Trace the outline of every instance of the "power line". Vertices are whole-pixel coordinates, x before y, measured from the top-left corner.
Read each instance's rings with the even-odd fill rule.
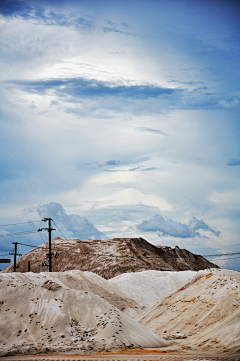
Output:
[[[69,243],[68,240],[64,235],[57,225],[54,220],[52,220],[54,224],[57,228],[58,230],[62,235],[69,245],[71,244]]]
[[[9,257],[9,253],[5,254],[0,254],[0,257]]]
[[[53,248],[51,249],[57,251],[61,252],[70,253],[81,255],[88,255],[102,257],[108,257],[127,258],[136,258],[136,256],[124,255],[116,255],[106,254],[86,253],[81,253],[69,250],[65,250],[57,248]],[[230,253],[210,255],[204,255],[206,256],[199,255],[197,256],[203,257],[207,257],[212,256],[219,257],[231,255],[240,255],[240,252],[236,252],[234,253]],[[18,244],[34,248],[47,249],[49,247],[35,246],[22,243],[18,243]],[[143,256],[141,255],[142,258],[147,258],[152,259],[161,257],[162,256],[161,255],[157,256]],[[176,258],[176,256],[165,256],[163,255],[162,257],[165,258]],[[185,258],[189,256],[187,256],[182,255],[179,257]],[[235,257],[238,258],[240,257]]]
[[[38,232],[43,242],[44,244],[44,242],[41,232]]]
[[[7,237],[12,236],[25,234],[32,233],[36,233],[39,231],[35,230],[32,230],[28,231],[21,231],[13,233],[3,234],[5,235],[0,235],[0,237]]]
[[[53,250],[67,253],[71,253],[81,255],[90,255],[100,257],[106,257],[127,258],[136,258],[136,256],[124,255],[103,254],[89,253],[81,253],[73,251],[60,249],[58,248],[53,248]],[[29,231],[22,231],[0,235],[0,237],[18,236],[24,234],[36,233],[38,232],[39,233],[42,240],[44,242],[43,238],[40,232],[39,231],[41,230],[31,230]],[[218,254],[204,255],[196,255],[199,257],[218,257],[227,256],[240,255],[240,252],[235,252],[233,253]],[[147,258],[151,259],[158,258],[162,256],[164,259],[169,258],[176,258],[176,256],[167,256],[163,255],[155,256],[146,256],[140,255],[141,258]],[[39,220],[37,221],[32,221],[17,223],[4,225],[0,225],[0,227],[4,227],[12,225],[24,224],[31,223],[40,222],[44,220]],[[48,247],[36,246],[26,244],[17,242],[19,243],[18,244],[29,247],[34,248],[48,249]],[[70,244],[67,239],[64,235],[55,222],[51,219],[58,230],[70,246]],[[179,256],[182,258],[186,258],[189,256],[181,255]],[[229,257],[226,259],[235,259],[240,258],[240,257],[230,258]],[[40,229],[43,230],[45,229]]]
[[[220,258],[220,260],[236,259],[240,258],[240,256],[236,257],[234,257],[222,258],[224,259]]]
[[[203,257],[210,257],[221,256],[225,255],[223,256],[228,255],[235,255],[240,254],[240,252],[237,252],[233,253],[228,253],[222,254],[208,255],[203,255]]]
[[[39,220],[37,221],[30,221],[17,223],[4,225],[0,225],[0,227],[4,227],[14,225],[24,224],[31,223],[35,223],[40,222],[43,220]]]
[[[57,225],[54,221],[55,220],[52,220],[54,224],[57,228],[60,233],[61,233],[65,240],[67,240],[67,239],[61,231]]]

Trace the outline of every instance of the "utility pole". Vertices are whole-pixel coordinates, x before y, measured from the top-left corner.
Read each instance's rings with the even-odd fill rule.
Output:
[[[48,231],[49,235],[49,272],[52,272],[52,260],[51,243],[51,232],[56,229],[51,227],[51,223],[52,219],[50,218],[45,218],[41,221],[45,222],[48,221],[48,228],[42,228]]]
[[[13,272],[16,272],[16,267],[17,269],[16,263],[17,259],[17,255],[22,256],[22,254],[18,254],[17,251],[17,246],[18,242],[12,242],[13,245],[14,243],[14,252],[9,253],[10,255],[14,255],[14,268]]]

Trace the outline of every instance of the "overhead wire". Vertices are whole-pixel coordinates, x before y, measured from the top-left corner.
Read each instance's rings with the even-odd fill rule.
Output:
[[[44,241],[42,235],[40,231],[38,231],[39,234],[44,244]]]
[[[58,230],[67,242],[70,246],[71,245],[68,241],[68,240],[64,235],[57,225],[53,219],[52,221],[57,228]]]
[[[136,256],[124,255],[103,254],[89,253],[82,253],[69,250],[65,250],[57,248],[52,248],[52,250],[68,253],[71,253],[81,255],[86,255],[86,254],[94,256],[103,257],[129,258],[136,258]],[[44,242],[43,238],[39,230],[32,230],[28,231],[23,231],[1,235],[0,236],[1,237],[5,237],[34,233],[39,233],[42,240]],[[218,257],[227,256],[240,255],[240,253],[240,252],[236,252],[232,253],[219,254],[203,255],[197,255],[197,256],[206,258],[207,257]],[[43,221],[41,220],[37,221],[35,221],[21,222],[12,224],[4,225],[0,225],[0,227],[13,225],[22,224],[33,223]],[[18,242],[18,244],[29,247],[34,248],[48,249],[48,247],[46,247],[30,245]],[[68,241],[68,240],[64,235],[57,225],[54,220],[52,220],[54,224],[58,230],[67,242],[70,246],[71,245]],[[142,258],[146,258],[150,259],[159,258],[160,254],[159,256],[145,256],[141,255]],[[164,256],[163,254],[163,258],[175,258],[175,256]],[[189,257],[184,255],[180,255],[181,258],[184,258]],[[231,258],[228,257],[227,259],[235,259],[240,258],[240,256],[239,257]]]
[[[52,248],[54,247],[50,248],[55,251],[67,253],[71,253],[81,255],[88,255],[102,257],[107,257],[126,258],[136,258],[136,256],[124,255],[103,254],[91,253],[87,252],[82,253],[69,250],[65,250],[58,248]],[[220,257],[230,255],[228,256],[236,255],[240,255],[240,252],[236,252],[234,253],[216,254],[210,256]],[[47,249],[48,251],[48,247],[36,246],[26,244],[22,243],[18,243],[18,244],[34,248]],[[142,258],[146,258],[150,259],[159,258],[160,254],[159,256],[145,256],[141,255]],[[177,258],[174,256],[164,256],[163,254],[163,258]],[[198,256],[203,257],[207,257],[210,255],[196,255]],[[182,255],[179,257],[185,258],[189,257],[187,256]],[[240,258],[240,256],[238,257],[235,258]]]
[[[65,240],[67,240],[67,239],[57,225],[54,220],[52,220],[54,224],[57,228],[60,233],[61,233]]]
[[[240,256],[236,257],[232,257],[224,258],[220,258],[220,260],[227,260],[232,259],[236,259],[240,258]]]
[[[9,226],[22,224],[33,223],[41,222],[43,220],[39,220],[37,221],[32,221],[22,222],[10,224],[2,225],[0,225],[0,227],[5,227]]]
[[[3,237],[1,238],[12,236],[25,234],[32,233],[36,233],[39,231],[35,230],[32,230],[28,231],[21,231],[13,233],[11,233],[0,235],[0,237]]]

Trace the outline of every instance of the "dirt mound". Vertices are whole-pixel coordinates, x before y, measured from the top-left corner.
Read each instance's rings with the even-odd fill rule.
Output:
[[[143,271],[148,270],[171,271],[176,271],[191,270],[195,271],[217,267],[217,266],[211,263],[201,256],[196,255],[186,250],[175,247],[155,246],[141,238],[116,238],[109,240],[91,240],[83,241],[76,239],[67,240],[57,237],[52,242],[52,250],[55,256],[52,259],[52,271],[58,272],[76,269],[84,271],[91,271],[107,279],[112,278],[123,273]],[[45,259],[48,252],[48,242],[35,248],[26,254],[17,261],[17,272],[27,272],[28,268],[28,261],[31,261],[31,271],[36,273],[47,269],[40,266]],[[3,272],[13,272],[13,264],[3,270]]]
[[[136,320],[160,336],[164,336],[167,339],[178,339],[179,334],[183,340],[179,346],[183,349],[223,352],[240,352],[240,325],[239,321],[240,291],[240,273],[226,270],[214,270],[208,271],[199,271],[196,276],[190,279],[189,282],[175,292],[164,298],[136,318]]]
[[[110,350],[144,347],[159,347],[169,345],[166,341],[144,327],[102,298],[90,292],[64,288],[60,285],[56,288],[57,282],[51,280],[46,287],[46,279],[43,283],[44,287],[23,279],[2,279],[0,283],[0,312],[1,316],[0,339],[0,356],[20,354],[53,353],[82,353],[91,351]]]

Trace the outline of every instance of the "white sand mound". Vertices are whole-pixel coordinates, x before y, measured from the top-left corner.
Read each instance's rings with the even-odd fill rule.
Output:
[[[226,270],[214,270],[208,271],[199,271],[196,276],[192,278],[181,288],[175,292],[161,300],[136,318],[136,320],[160,336],[164,336],[166,339],[177,338],[179,334],[186,338],[180,344],[183,349],[189,349],[219,352],[228,351],[240,352],[240,331],[239,314],[240,298],[240,273]]]
[[[6,279],[2,277],[0,285],[0,356],[6,355],[23,354],[50,353],[56,352],[63,353],[82,353],[90,351],[109,350],[140,347],[159,347],[169,345],[166,341],[144,327],[99,296],[89,292],[65,288],[52,280],[47,280],[41,285],[22,279]]]
[[[31,284],[40,285],[46,280],[51,280],[56,282],[60,284],[63,288],[81,290],[91,292],[100,296],[107,300],[110,303],[125,313],[134,318],[142,312],[144,308],[140,306],[137,302],[131,299],[125,294],[123,294],[118,286],[111,283],[107,280],[96,274],[91,272],[83,272],[79,270],[70,270],[72,271],[60,272],[56,272],[48,273],[50,272],[34,273],[31,272],[27,273],[0,273],[0,280],[22,280]]]
[[[115,277],[109,280],[112,285],[116,285],[121,291],[126,296],[134,300],[143,307],[148,308],[167,295],[175,291],[184,284],[192,277],[196,275],[197,271],[181,271],[177,272],[173,271],[164,271],[148,270],[148,271],[125,273]]]

